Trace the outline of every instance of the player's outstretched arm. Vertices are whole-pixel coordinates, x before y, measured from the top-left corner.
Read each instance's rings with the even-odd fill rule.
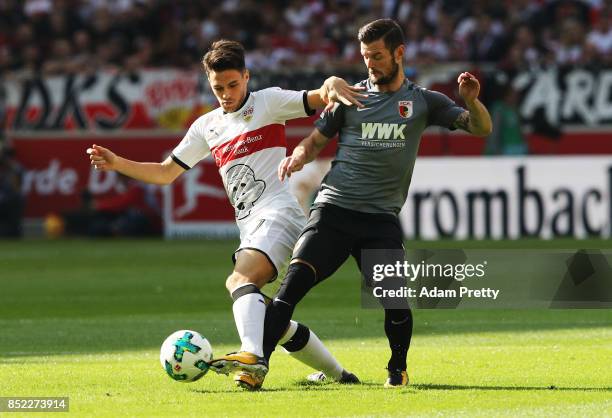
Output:
[[[322,86],[316,90],[312,90],[308,92],[308,101],[309,107],[313,109],[318,108],[329,108],[336,103],[342,103],[349,106],[354,105],[358,107],[364,107],[359,99],[368,97],[364,92],[366,87],[354,86],[350,86],[344,79],[333,76],[325,80]]]
[[[278,170],[278,176],[280,181],[284,181],[285,177],[290,177],[293,172],[300,171],[304,165],[314,160],[330,139],[322,134],[319,130],[315,128],[310,135],[301,141],[293,151],[291,156],[284,158],[279,165]]]
[[[86,150],[90,158],[90,163],[96,170],[109,171],[116,171],[127,176],[144,182],[163,185],[171,183],[185,170],[177,164],[169,157],[163,163],[147,163],[132,161],[117,155],[110,150],[95,144]]]
[[[491,134],[492,130],[492,123],[490,115],[486,108],[478,98],[480,87],[478,80],[471,73],[465,72],[458,77],[459,93],[466,105],[468,111],[461,113],[453,125],[457,128],[462,129],[476,136],[487,136]]]

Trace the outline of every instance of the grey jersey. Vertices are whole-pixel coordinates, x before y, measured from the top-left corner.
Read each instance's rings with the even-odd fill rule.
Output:
[[[314,204],[328,203],[352,210],[368,213],[387,213],[398,214],[406,200],[422,133],[430,124],[450,128],[461,113],[466,111],[443,94],[423,88],[407,80],[398,91],[391,93],[374,92],[369,80],[359,83],[368,89],[368,98],[361,100],[365,107],[360,109],[354,106],[336,105],[331,111],[325,112],[315,124],[318,130],[327,137],[332,137],[339,132],[338,149],[330,171],[324,179]]]

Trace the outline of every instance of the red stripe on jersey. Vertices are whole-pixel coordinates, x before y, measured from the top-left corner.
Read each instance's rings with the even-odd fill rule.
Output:
[[[221,167],[233,160],[247,156],[264,149],[275,147],[287,147],[284,125],[280,124],[270,124],[252,131],[247,132],[240,135],[221,145],[212,148],[211,152],[214,157],[217,166]]]

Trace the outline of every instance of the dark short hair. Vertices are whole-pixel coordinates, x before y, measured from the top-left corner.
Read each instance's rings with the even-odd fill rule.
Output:
[[[209,50],[203,57],[202,62],[205,71],[208,73],[212,71],[218,72],[228,70],[236,70],[241,71],[245,70],[245,50],[240,42],[222,39],[214,42]]]
[[[394,52],[396,48],[404,43],[404,35],[402,29],[398,23],[391,19],[386,18],[373,21],[361,27],[358,33],[358,40],[365,44],[369,44],[382,38],[387,49],[392,53]]]

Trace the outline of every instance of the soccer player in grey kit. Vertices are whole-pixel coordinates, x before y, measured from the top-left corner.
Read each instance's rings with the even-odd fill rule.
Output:
[[[311,288],[331,275],[352,255],[361,269],[362,250],[376,249],[403,250],[403,237],[398,215],[406,199],[422,133],[428,126],[435,125],[454,129],[459,128],[478,136],[490,135],[492,125],[489,113],[478,99],[480,85],[475,77],[465,72],[458,77],[459,92],[468,110],[457,105],[445,95],[421,87],[406,79],[403,70],[404,38],[400,26],[392,19],[380,19],[363,26],[358,33],[363,58],[370,77],[358,84],[366,88],[368,97],[360,101],[363,107],[338,105],[324,113],[316,123],[316,129],[296,147],[291,156],[283,160],[278,169],[281,180],[314,159],[332,137],[339,133],[338,149],[330,171],[324,179],[310,214],[310,218],[297,243],[285,279],[277,296],[267,309],[264,342],[264,354],[268,359],[287,326],[295,307]],[[401,387],[408,383],[406,360],[412,332],[412,314],[406,302],[400,309],[385,308],[385,331],[391,350],[386,387]]]

